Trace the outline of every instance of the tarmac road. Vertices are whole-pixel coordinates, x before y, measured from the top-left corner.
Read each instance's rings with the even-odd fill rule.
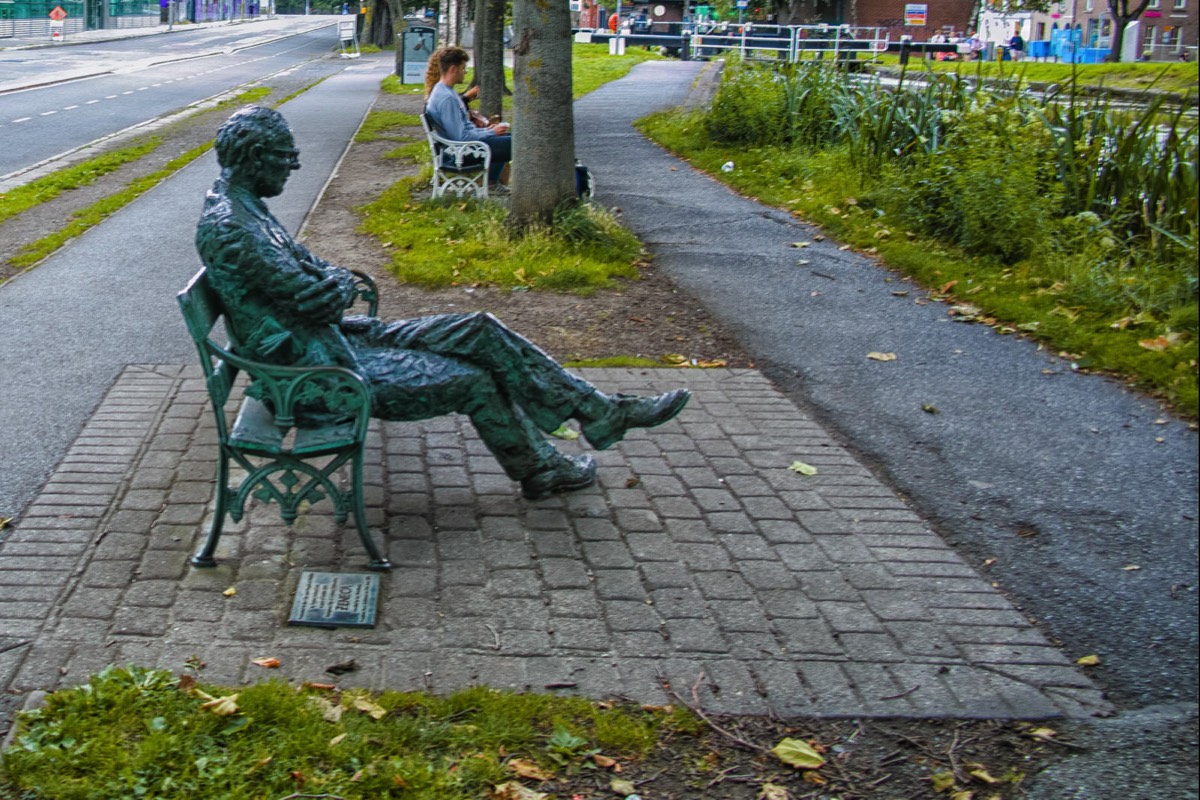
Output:
[[[197,356],[184,330],[174,297],[200,265],[192,239],[204,195],[219,173],[211,152],[64,248],[31,271],[0,287],[0,404],[0,440],[4,447],[0,468],[0,517],[16,516],[44,482],[121,369],[131,363],[192,363]],[[346,68],[327,65],[339,73],[282,106],[302,152],[303,168],[290,179],[285,194],[271,203],[272,212],[291,230],[297,230],[320,193],[373,100],[391,61],[365,58]]]

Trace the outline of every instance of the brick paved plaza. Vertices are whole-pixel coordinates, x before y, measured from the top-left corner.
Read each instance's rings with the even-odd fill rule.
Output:
[[[269,679],[335,681],[344,686],[449,691],[471,684],[665,702],[660,677],[711,711],[788,715],[1037,718],[1060,715],[1085,716],[1108,708],[1099,691],[1006,600],[881,482],[755,370],[582,370],[604,390],[642,392],[688,386],[695,399],[678,419],[599,454],[598,487],[530,504],[491,458],[464,417],[416,423],[373,423],[367,469],[369,520],[395,568],[383,577],[378,623],[374,629],[317,629],[285,625],[301,570],[361,571],[366,559],[352,527],[335,525],[329,502],[316,505],[289,530],[271,507],[257,507],[223,536],[216,570],[195,570],[186,563],[209,522],[216,457],[214,427],[198,367],[130,366],[119,377],[45,488],[0,547],[0,677],[18,693],[73,684],[109,663],[134,663],[180,670],[193,655],[205,661],[204,681],[238,683]],[[324,668],[353,659],[359,669],[334,678]],[[267,671],[249,662],[264,655],[278,657],[283,667]],[[818,468],[808,477],[787,469],[797,459]],[[572,453],[582,444],[562,441],[559,447]]]

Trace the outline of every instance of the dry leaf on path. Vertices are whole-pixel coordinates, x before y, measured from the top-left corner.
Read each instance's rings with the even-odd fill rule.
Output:
[[[320,710],[325,721],[332,723],[339,722],[344,712],[344,707],[324,697],[316,696],[308,696],[308,702]]]
[[[519,777],[540,781],[546,781],[551,780],[555,777],[553,773],[548,771],[537,764],[531,761],[524,759],[512,759],[505,764],[506,768]]]
[[[892,352],[884,352],[872,351],[867,354],[868,359],[884,362],[896,361],[897,355]]]
[[[758,796],[758,800],[792,800],[792,797],[785,787],[777,784],[769,783],[764,783],[761,788]]]
[[[550,433],[551,436],[568,441],[578,439],[580,435],[579,432],[570,427],[565,423]]]
[[[1094,654],[1079,658],[1076,663],[1081,666],[1094,666],[1100,664],[1100,660],[1099,656]]]
[[[787,468],[800,474],[808,476],[816,475],[818,472],[817,468],[801,461],[796,460]]]
[[[223,596],[228,597],[234,597],[237,593],[237,589],[234,587],[230,587],[222,592]]]
[[[619,772],[619,766],[616,760],[607,756],[600,754],[593,754],[591,758],[594,763],[598,766],[605,769],[616,767]]]
[[[352,705],[355,709],[365,713],[377,720],[381,719],[389,713],[385,709],[366,697],[357,697],[352,701]]]
[[[615,793],[623,797],[627,797],[636,793],[636,787],[631,781],[624,779],[613,779],[610,783],[610,789]]]
[[[281,667],[281,662],[278,658],[272,657],[253,658],[252,663],[263,668],[272,669]]]
[[[512,781],[496,785],[489,794],[490,800],[545,800],[549,795],[528,788],[516,781]]]
[[[236,694],[221,697],[213,698],[200,692],[196,693],[203,697],[210,697],[208,701],[202,704],[201,708],[208,710],[218,716],[229,716],[238,712],[239,708],[236,702],[238,695]]]
[[[816,769],[825,764],[825,758],[818,753],[809,742],[790,738],[784,738],[771,751],[778,759],[798,769]]]

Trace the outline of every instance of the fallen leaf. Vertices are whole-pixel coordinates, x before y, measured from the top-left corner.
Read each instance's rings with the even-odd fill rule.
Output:
[[[218,716],[229,716],[238,712],[239,708],[236,702],[238,695],[235,694],[226,696],[209,698],[209,700],[201,705],[202,709],[208,710]],[[209,697],[200,692],[196,692],[204,697]]]
[[[611,768],[618,765],[615,759],[599,754],[593,754],[592,757],[593,762],[598,766],[605,769]]]
[[[354,699],[352,705],[356,709],[365,713],[377,720],[381,719],[388,714],[387,710],[377,704],[368,698],[359,696]]]
[[[512,781],[496,785],[489,794],[490,800],[545,800],[549,795],[528,788],[516,781]]]
[[[982,564],[985,567],[989,567],[996,563],[997,559],[993,557],[994,558],[988,558],[983,561]]]
[[[994,784],[999,782],[997,779],[990,775],[985,765],[978,763],[969,763],[965,765],[968,769],[968,775],[982,782],[989,784]]]
[[[1140,570],[1141,569],[1140,565],[1131,564],[1124,567],[1123,566],[1123,570],[1128,572]]]
[[[791,247],[796,248],[805,248],[810,246],[812,242],[806,241],[799,241],[791,243]]]
[[[1138,344],[1142,347],[1149,350],[1161,352],[1166,350],[1179,341],[1179,334],[1170,334],[1168,335],[1161,335],[1152,339],[1139,340]]]
[[[318,696],[308,696],[308,702],[320,710],[325,721],[336,724],[340,721],[344,711],[344,707],[340,703],[336,703],[324,697]]]
[[[823,785],[828,782],[819,772],[809,770],[803,773],[802,778],[803,782],[815,785]]]
[[[899,297],[903,298],[909,296],[909,290],[899,290],[891,292],[892,296]]]
[[[891,233],[890,229],[879,229],[874,232],[873,236],[877,239],[882,239],[890,237]]]
[[[974,796],[974,792],[967,790],[961,790],[950,795],[950,800],[973,800]]]
[[[1079,658],[1076,663],[1081,666],[1093,666],[1101,664],[1099,656],[1094,654]]]
[[[803,462],[796,460],[787,468],[802,475],[810,476],[818,474],[817,468]]]
[[[579,439],[580,433],[564,423],[551,433],[550,435],[567,441]]]
[[[867,354],[868,359],[884,362],[896,361],[897,355],[892,352],[884,352],[872,351]]]
[[[946,792],[954,788],[955,778],[954,772],[944,771],[931,775],[930,780],[933,788],[935,792]]]
[[[636,793],[636,787],[631,781],[624,779],[613,779],[610,783],[610,789],[615,793],[623,797],[627,797]]]
[[[11,521],[11,518],[0,518],[0,530],[5,529]]]
[[[696,366],[702,368],[722,368],[727,366],[728,364],[727,360],[723,359],[714,359],[710,360],[700,360],[696,362]]]
[[[758,796],[759,800],[791,800],[792,797],[785,787],[777,784],[769,783],[764,783],[761,788]]]
[[[815,234],[812,238],[813,240],[818,242],[823,241],[827,238],[821,234]]]
[[[1057,735],[1057,731],[1051,728],[1045,727],[1040,727],[1028,732],[1028,735],[1032,738],[1044,741],[1048,741],[1052,739]]]
[[[1169,423],[1169,420],[1165,418],[1156,418],[1153,424],[1158,425],[1165,425]]]
[[[689,359],[685,355],[676,353],[670,353],[662,356],[660,360],[664,363],[674,365],[678,365],[687,363]]]
[[[935,414],[939,413],[939,409],[931,404],[926,403],[921,405],[921,410],[927,413],[931,414]]]
[[[223,596],[228,597],[234,597],[237,593],[237,589],[234,587],[230,587],[222,592]]]
[[[272,657],[264,657],[253,659],[251,663],[264,668],[271,669],[278,668],[281,666],[281,662],[278,658]]]
[[[945,294],[951,290],[958,282],[957,280],[952,280],[940,286],[939,293],[941,294]]]
[[[335,746],[339,744],[346,739],[348,733],[342,733],[337,735],[330,739],[328,743],[329,746]]]
[[[798,769],[816,769],[824,765],[825,760],[813,747],[810,743],[798,739],[784,738],[770,752],[780,760]]]
[[[547,781],[554,779],[554,774],[544,769],[534,762],[524,759],[512,759],[505,764],[506,768],[519,777],[539,781]]]

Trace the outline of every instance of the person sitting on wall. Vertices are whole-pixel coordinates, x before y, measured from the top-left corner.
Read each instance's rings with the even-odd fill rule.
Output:
[[[631,429],[657,426],[677,416],[691,397],[685,388],[650,397],[604,393],[561,367],[543,351],[487,313],[447,314],[390,322],[367,316],[342,316],[354,298],[354,274],[314,256],[273,217],[263,200],[281,194],[291,172],[300,167],[294,139],[285,119],[274,109],[252,106],[236,112],[219,129],[214,146],[222,173],[207,195],[195,240],[212,288],[220,298],[239,354],[254,360],[288,366],[340,366],[357,372],[369,385],[372,415],[383,420],[419,420],[454,412],[468,415],[486,446],[530,500],[591,485],[595,479],[595,462],[589,455],[571,456],[559,453],[544,437],[572,418],[580,421],[583,437],[599,451],[614,445]],[[302,405],[298,419],[302,425],[330,422],[341,418],[330,400],[317,397]]]
[[[447,47],[440,50],[439,65],[442,76],[429,94],[425,109],[431,120],[446,138],[456,141],[481,141],[492,151],[488,179],[490,185],[499,187],[501,174],[511,158],[512,151],[510,126],[502,121],[482,128],[471,123],[466,104],[453,88],[464,81],[469,54],[461,47]]]

